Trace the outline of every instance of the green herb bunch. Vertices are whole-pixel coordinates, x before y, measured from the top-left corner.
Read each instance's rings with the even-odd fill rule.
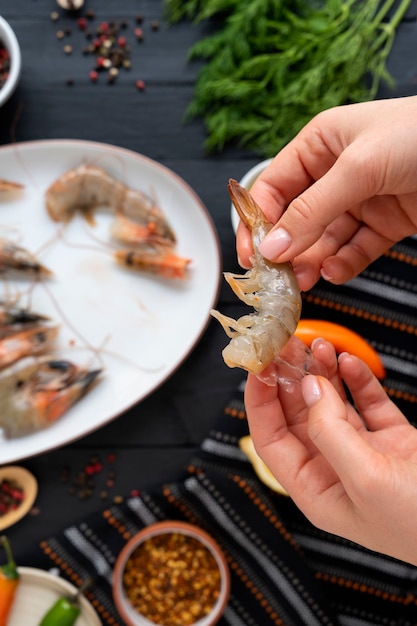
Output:
[[[193,46],[189,52],[189,59],[204,59],[205,63],[197,78],[193,100],[187,110],[186,117],[203,117],[207,131],[206,147],[209,152],[220,151],[230,142],[249,148],[266,157],[274,156],[316,113],[333,106],[374,99],[381,79],[392,85],[393,81],[386,68],[386,61],[393,44],[397,28],[412,0],[324,0],[318,3],[296,0],[164,0],[168,18],[173,23],[183,19],[214,22],[217,30]]]

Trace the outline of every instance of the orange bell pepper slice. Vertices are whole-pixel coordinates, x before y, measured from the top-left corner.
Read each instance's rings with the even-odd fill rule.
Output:
[[[301,319],[294,334],[309,347],[315,338],[323,338],[333,344],[337,353],[347,352],[361,358],[368,366],[377,378],[382,379],[385,377],[386,373],[382,360],[378,353],[361,335],[342,325],[324,320],[308,319]]]

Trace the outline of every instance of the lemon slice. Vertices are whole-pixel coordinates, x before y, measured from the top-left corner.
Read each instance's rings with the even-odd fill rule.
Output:
[[[288,493],[274,476],[272,473],[257,453],[250,435],[249,435],[239,439],[239,448],[245,453],[249,459],[257,475],[262,482],[274,491],[283,495],[288,496]]]

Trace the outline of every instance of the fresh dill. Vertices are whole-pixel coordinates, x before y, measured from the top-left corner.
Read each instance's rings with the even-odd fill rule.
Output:
[[[274,156],[316,113],[337,105],[374,99],[381,81],[394,85],[386,66],[387,58],[392,47],[397,28],[412,0],[324,0],[320,2],[309,2],[298,0],[164,0],[167,16],[171,24],[186,18],[198,22],[208,20],[215,25],[215,32],[196,43],[189,51],[189,59],[201,59],[205,62],[197,77],[193,99],[186,112],[186,118],[202,117],[207,131],[206,149],[210,152],[221,151],[227,143],[234,143],[249,148],[266,157]]]

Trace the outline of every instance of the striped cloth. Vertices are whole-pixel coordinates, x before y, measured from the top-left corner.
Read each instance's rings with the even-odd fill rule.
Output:
[[[290,498],[275,493],[258,480],[249,461],[239,448],[239,439],[248,433],[243,402],[244,381],[227,406],[178,481],[128,499],[119,505],[114,505],[42,542],[34,565],[45,568],[58,567],[66,578],[76,584],[92,576],[97,582],[85,593],[97,610],[104,625],[124,626],[112,602],[111,589],[112,571],[116,556],[129,538],[146,525],[164,519],[181,519],[199,525],[211,534],[222,547],[228,561],[232,580],[230,601],[218,626],[411,626],[417,624],[417,568],[364,549],[353,543],[315,529],[296,508]],[[413,276],[413,268],[417,263],[417,239],[410,239],[401,243],[371,266],[359,277],[341,288],[321,283],[304,297],[304,317],[315,317],[341,323],[361,333],[381,352],[387,371],[385,385],[389,394],[413,423],[417,393],[416,375],[417,283]]]

